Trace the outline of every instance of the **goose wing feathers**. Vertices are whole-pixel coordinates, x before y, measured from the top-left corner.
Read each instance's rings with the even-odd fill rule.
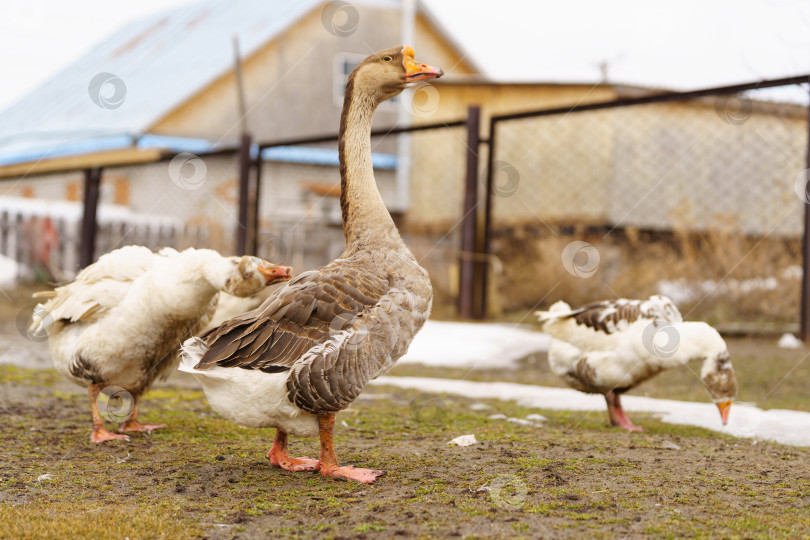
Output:
[[[345,263],[342,268],[329,266],[314,271],[302,273],[266,300],[264,304],[255,310],[233,318],[202,336],[208,348],[195,369],[203,370],[214,366],[261,370],[267,372],[287,371],[308,352],[332,339],[357,330],[358,322],[388,291],[388,279],[358,269],[346,268]]]
[[[94,264],[81,271],[73,281],[52,291],[35,295],[37,297],[50,297],[39,315],[42,319],[47,315],[53,320],[84,321],[91,322],[101,317],[104,313],[120,304],[128,292],[133,281],[151,269],[157,257],[150,249],[140,246],[126,246],[104,255]]]
[[[662,296],[653,296],[645,300],[635,300],[621,299],[595,302],[569,312],[567,316],[573,319],[578,325],[582,325],[607,334],[624,331],[632,323],[640,319],[645,319],[670,323],[683,322],[682,317],[678,309],[670,299]]]

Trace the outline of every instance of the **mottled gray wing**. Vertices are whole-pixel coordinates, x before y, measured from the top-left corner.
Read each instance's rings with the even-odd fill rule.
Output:
[[[362,391],[369,381],[386,372],[407,349],[411,339],[422,325],[427,314],[418,303],[415,295],[404,289],[392,288],[372,307],[344,326],[344,330],[337,331],[326,341],[312,348],[292,369],[286,383],[288,398],[300,408],[312,413],[335,412],[346,408]],[[424,316],[414,316],[416,311],[422,312]]]
[[[642,318],[671,323],[682,322],[682,317],[676,306],[668,298],[661,296],[654,296],[647,300],[635,300],[621,299],[597,302],[589,304],[572,312],[572,316],[578,325],[582,325],[609,334],[622,331],[628,328],[630,324]]]
[[[387,290],[388,280],[345,264],[338,268],[326,267],[299,275],[273,294],[257,309],[231,319],[202,336],[208,348],[195,369],[204,370],[214,366],[261,370],[267,372],[287,371],[310,350],[328,340],[330,336],[342,330],[351,321],[376,304]]]

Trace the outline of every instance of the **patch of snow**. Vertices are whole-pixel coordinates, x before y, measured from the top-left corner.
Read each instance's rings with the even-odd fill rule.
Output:
[[[793,349],[797,349],[802,347],[803,345],[802,341],[797,338],[792,334],[788,333],[784,333],[780,338],[777,343],[778,348]]]
[[[794,281],[802,277],[802,268],[797,265],[790,265],[781,270],[778,276],[757,277],[741,280],[731,278],[718,281],[713,280],[697,281],[682,278],[674,280],[663,280],[657,283],[658,293],[671,298],[676,305],[697,300],[701,298],[724,295],[728,296],[739,297],[758,291],[777,290],[780,281]]]
[[[466,435],[457,437],[453,439],[446,444],[450,445],[456,445],[460,447],[464,447],[476,444],[478,442],[474,434]]]
[[[526,419],[535,422],[547,422],[548,420],[547,418],[542,415],[538,414],[530,414],[526,416]]]
[[[470,406],[470,410],[479,411],[488,410],[492,408],[492,407],[486,404],[482,403],[475,403]]]
[[[667,440],[662,441],[662,446],[667,449],[678,450],[682,449],[681,448],[681,447],[675,443],[672,442]]]
[[[20,265],[13,259],[4,255],[0,255],[0,288],[13,287],[16,283],[18,277],[20,273]]]
[[[488,416],[488,419],[493,420],[506,420],[507,416],[504,414],[499,413],[497,414],[493,414]]]
[[[534,426],[536,425],[531,421],[526,419],[511,417],[507,417],[506,420],[508,422],[514,423],[519,425]]]
[[[398,364],[409,363],[417,363],[434,366],[480,368],[509,367],[522,358],[534,353],[547,351],[551,339],[549,335],[506,324],[478,324],[434,321],[429,320],[412,341],[408,353],[398,360]]]
[[[36,481],[39,482],[41,482],[47,480],[51,480],[53,476],[52,474],[48,473],[44,474],[43,474],[37,477]]]
[[[628,411],[652,412],[663,421],[669,423],[696,426],[743,438],[758,438],[796,446],[810,446],[810,412],[774,409],[765,410],[738,402],[731,408],[728,426],[723,426],[716,406],[712,403],[689,402],[624,395],[622,399],[623,408]],[[491,399],[512,400],[525,407],[559,410],[598,411],[603,415],[606,408],[605,398],[600,395],[585,394],[571,389],[498,382],[488,383],[432,378],[382,376],[373,381],[373,384],[418,389],[423,392],[454,394],[476,399]]]

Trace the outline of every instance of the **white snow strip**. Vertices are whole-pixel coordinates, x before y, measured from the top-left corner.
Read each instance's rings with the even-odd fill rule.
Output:
[[[757,438],[795,446],[810,446],[810,412],[774,409],[766,410],[740,403],[732,406],[728,426],[722,426],[718,409],[713,403],[686,402],[626,395],[622,397],[622,405],[628,411],[652,412],[663,421],[668,423],[697,426],[743,438]],[[488,399],[515,400],[520,406],[544,409],[594,411],[605,414],[606,406],[603,396],[586,394],[571,389],[498,382],[489,383],[433,378],[383,376],[371,382],[375,384],[417,389],[427,393],[448,393],[475,399]]]
[[[16,284],[17,278],[20,272],[19,264],[13,259],[4,255],[0,255],[0,287],[4,288],[8,287],[12,287]]]
[[[398,364],[409,363],[418,363],[433,366],[481,368],[503,367],[512,366],[516,361],[533,353],[547,351],[551,339],[549,335],[506,324],[478,324],[432,321],[428,320],[413,340],[407,354],[398,360]]]

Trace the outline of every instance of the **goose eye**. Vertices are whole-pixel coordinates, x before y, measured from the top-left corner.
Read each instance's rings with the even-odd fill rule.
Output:
[[[388,62],[390,62],[392,59],[392,57],[388,55],[387,55],[383,57],[383,61]]]

